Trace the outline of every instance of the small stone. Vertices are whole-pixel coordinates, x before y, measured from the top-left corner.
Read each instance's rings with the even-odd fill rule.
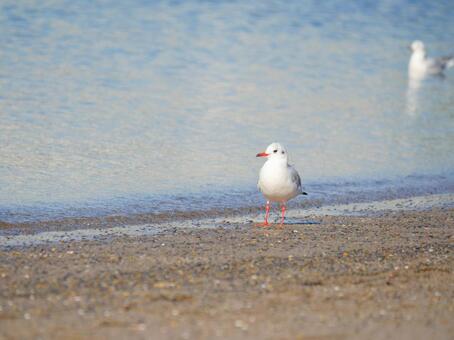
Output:
[[[135,325],[135,329],[138,331],[145,331],[146,329],[146,324],[142,323],[137,323],[139,324]]]
[[[248,329],[248,326],[244,321],[240,320],[236,320],[234,324],[235,324],[235,327],[239,328],[245,331]]]
[[[161,282],[157,282],[152,286],[155,288],[172,288],[176,286],[175,283],[171,282],[159,281]]]

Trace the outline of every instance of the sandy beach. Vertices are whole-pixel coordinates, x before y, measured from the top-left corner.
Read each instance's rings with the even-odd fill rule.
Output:
[[[281,229],[276,227],[264,229],[248,224],[240,224],[211,229],[183,228],[155,235],[135,237],[117,237],[110,241],[84,241],[35,246],[0,251],[0,339],[44,338],[95,339],[145,338],[150,339],[348,339],[357,338],[380,339],[450,339],[454,333],[454,260],[453,255],[454,209],[437,209],[419,212],[390,212],[374,217],[329,216],[313,217],[318,224],[288,225]]]
[[[453,0],[385,1],[205,1],[26,1],[4,0],[0,2],[0,272],[0,339],[154,339],[158,340],[267,339],[384,339],[454,340],[454,58]],[[286,222],[283,228],[257,226],[267,218],[272,223]]]

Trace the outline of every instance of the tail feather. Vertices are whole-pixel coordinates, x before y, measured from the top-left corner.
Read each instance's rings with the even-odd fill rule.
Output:
[[[446,57],[443,57],[442,60],[444,63],[445,68],[449,68],[454,66],[454,56],[450,56]]]
[[[449,59],[446,64],[446,68],[449,68],[454,66],[454,57],[450,59]]]

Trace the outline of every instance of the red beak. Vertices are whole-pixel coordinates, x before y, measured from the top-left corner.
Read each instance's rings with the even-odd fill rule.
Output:
[[[260,152],[262,153],[259,153],[255,156],[258,157],[266,157],[270,155],[264,152]]]

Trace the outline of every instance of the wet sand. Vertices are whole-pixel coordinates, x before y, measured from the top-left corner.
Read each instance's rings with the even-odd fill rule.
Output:
[[[241,339],[350,339],[358,338],[381,339],[453,339],[454,325],[454,209],[434,209],[421,212],[390,212],[377,217],[325,216],[311,218],[321,224],[298,224],[264,229],[248,224],[233,224],[211,229],[174,229],[161,234],[136,237],[118,237],[110,241],[87,241],[63,243],[0,251],[0,338],[11,339],[27,338],[106,339],[143,338],[150,339]]]

